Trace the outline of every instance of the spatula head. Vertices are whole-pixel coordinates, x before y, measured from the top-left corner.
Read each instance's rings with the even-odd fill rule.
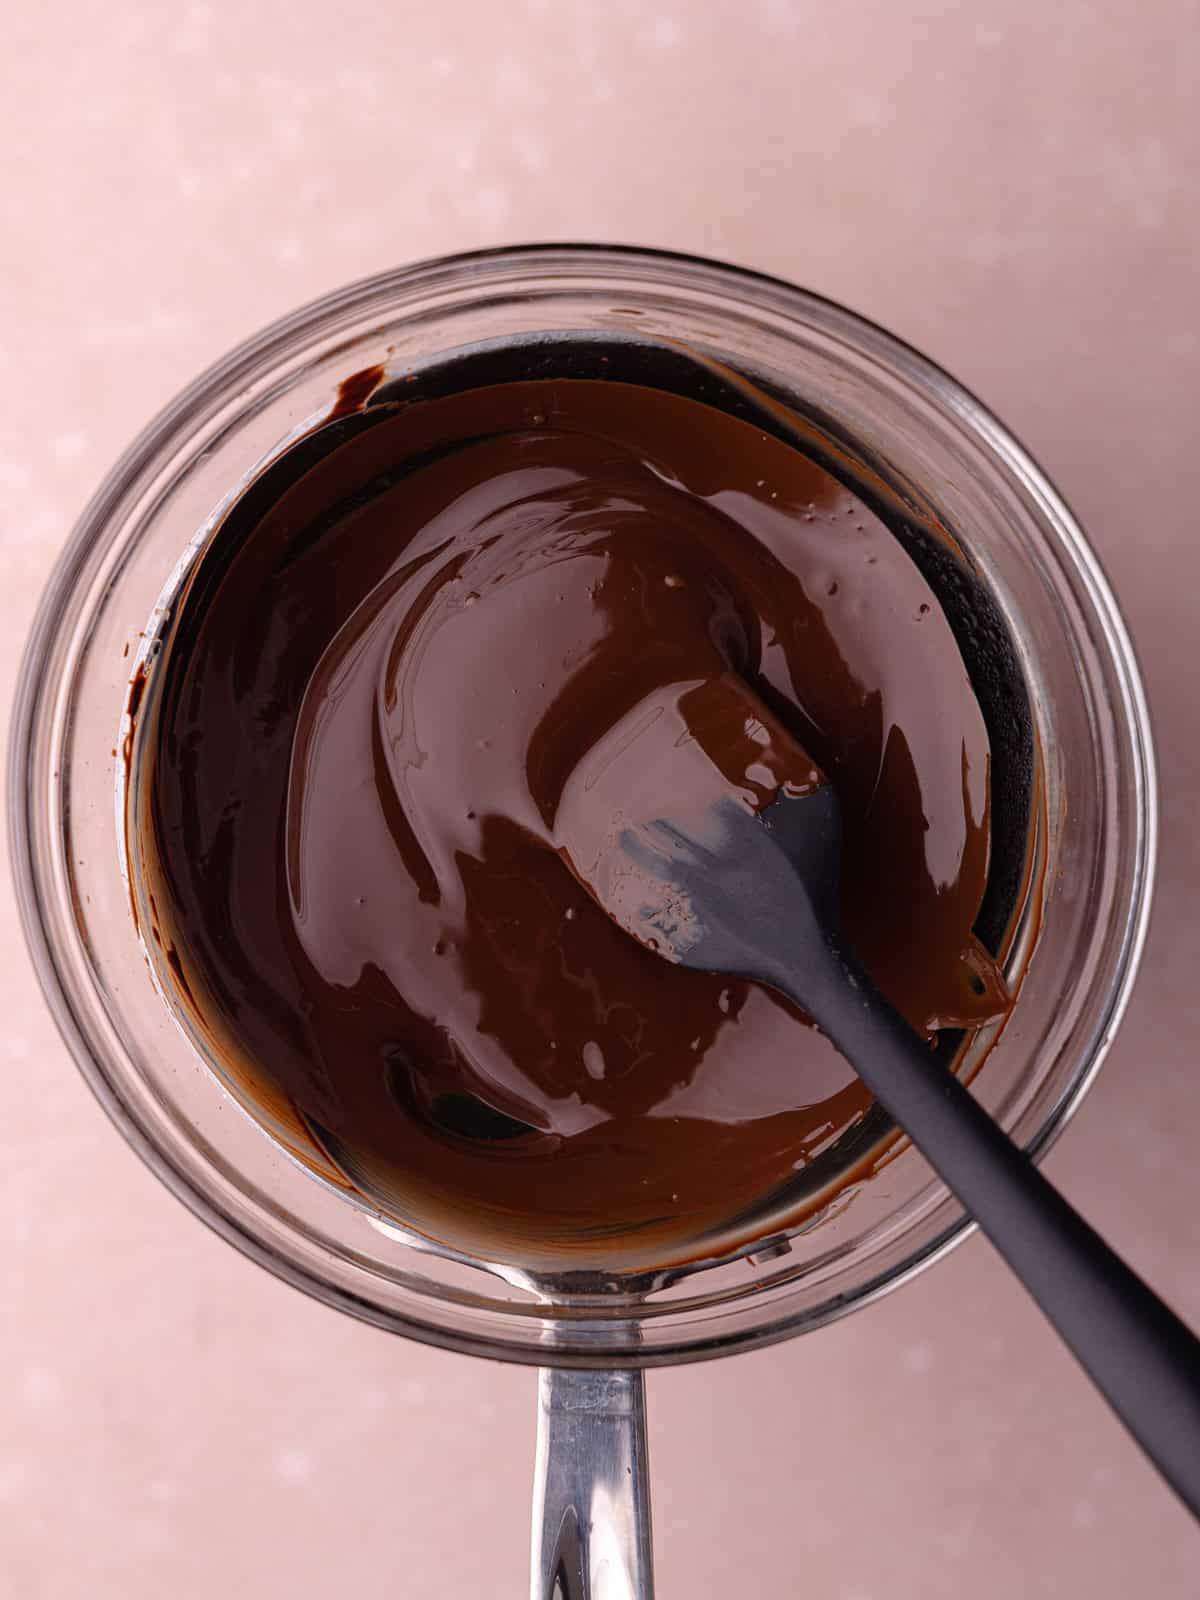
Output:
[[[786,951],[793,967],[798,940],[826,937],[836,918],[840,828],[836,794],[815,764],[740,678],[729,675],[673,684],[641,701],[594,746],[566,784],[554,823],[558,847],[576,875],[619,926],[669,961],[704,969],[768,980]]]

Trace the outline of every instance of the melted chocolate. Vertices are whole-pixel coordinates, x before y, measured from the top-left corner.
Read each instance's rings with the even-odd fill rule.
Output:
[[[764,429],[677,394],[621,382],[548,379],[489,385],[402,404],[379,391],[367,416],[344,416],[300,443],[243,494],[189,580],[159,668],[164,674],[136,800],[142,866],[171,958],[227,1080],[279,1139],[326,1176],[360,1189],[409,1226],[469,1253],[532,1264],[660,1264],[696,1253],[797,1181],[867,1117],[872,1102],[850,1068],[794,1007],[772,992],[668,965],[616,928],[563,863],[556,825],[573,777],[645,702],[732,674],[745,681],[837,787],[844,821],[843,914],[847,938],[880,987],[917,1029],[971,1027],[1006,1010],[1004,984],[972,930],[989,881],[989,734],[950,623],[917,565],[876,514],[821,466]],[[762,793],[781,779],[767,752]]]

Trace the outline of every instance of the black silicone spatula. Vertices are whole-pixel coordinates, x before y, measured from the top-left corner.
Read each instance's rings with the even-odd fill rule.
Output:
[[[840,823],[837,793],[740,680],[730,677],[675,685],[637,706],[571,776],[559,809],[555,831],[564,858],[615,921],[666,959],[705,971],[755,979],[794,999],[832,1040],[973,1216],[1036,1300],[1128,1428],[1193,1512],[1200,1516],[1200,1341],[1077,1214],[880,994],[844,944],[838,917]]]

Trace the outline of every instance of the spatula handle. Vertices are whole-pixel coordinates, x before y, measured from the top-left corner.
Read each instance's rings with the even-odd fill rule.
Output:
[[[782,972],[775,984],[805,1006],[971,1214],[1033,1296],[1128,1429],[1194,1514],[1200,1517],[1200,1341],[1066,1201],[854,965],[831,948],[828,980],[816,995],[811,970],[804,974],[803,993]]]

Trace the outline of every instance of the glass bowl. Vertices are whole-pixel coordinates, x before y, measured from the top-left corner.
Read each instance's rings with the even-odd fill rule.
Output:
[[[261,1132],[207,1068],[159,994],[135,929],[121,843],[124,715],[134,670],[155,642],[154,608],[230,496],[275,449],[331,412],[342,379],[379,363],[393,376],[459,348],[512,337],[628,335],[683,344],[788,397],[863,455],[892,489],[955,532],[959,560],[990,593],[1014,642],[1032,713],[1041,801],[1033,884],[1009,959],[1019,969],[1041,924],[1017,1008],[972,1086],[1003,1126],[1034,1155],[1047,1149],[1098,1069],[1128,998],[1147,921],[1155,842],[1154,770],[1145,703],[1128,636],[1098,562],[1062,500],[1022,447],[972,396],[916,352],[851,312],[787,284],[714,263],[637,249],[554,245],[478,253],[393,271],[341,290],[280,321],[204,373],[136,439],[86,509],[50,582],[32,633],[18,690],[10,749],[11,839],[22,916],[41,982],[62,1034],[102,1104],[141,1157],[197,1215],[256,1261],[325,1302],[392,1331],[468,1353],[566,1368],[636,1367],[704,1358],[773,1341],[839,1316],[901,1282],[962,1238],[969,1223],[921,1157],[904,1143],[826,1206],[729,1257],[640,1277],[598,1274],[590,1282],[540,1277],[439,1251],[315,1178]]]

